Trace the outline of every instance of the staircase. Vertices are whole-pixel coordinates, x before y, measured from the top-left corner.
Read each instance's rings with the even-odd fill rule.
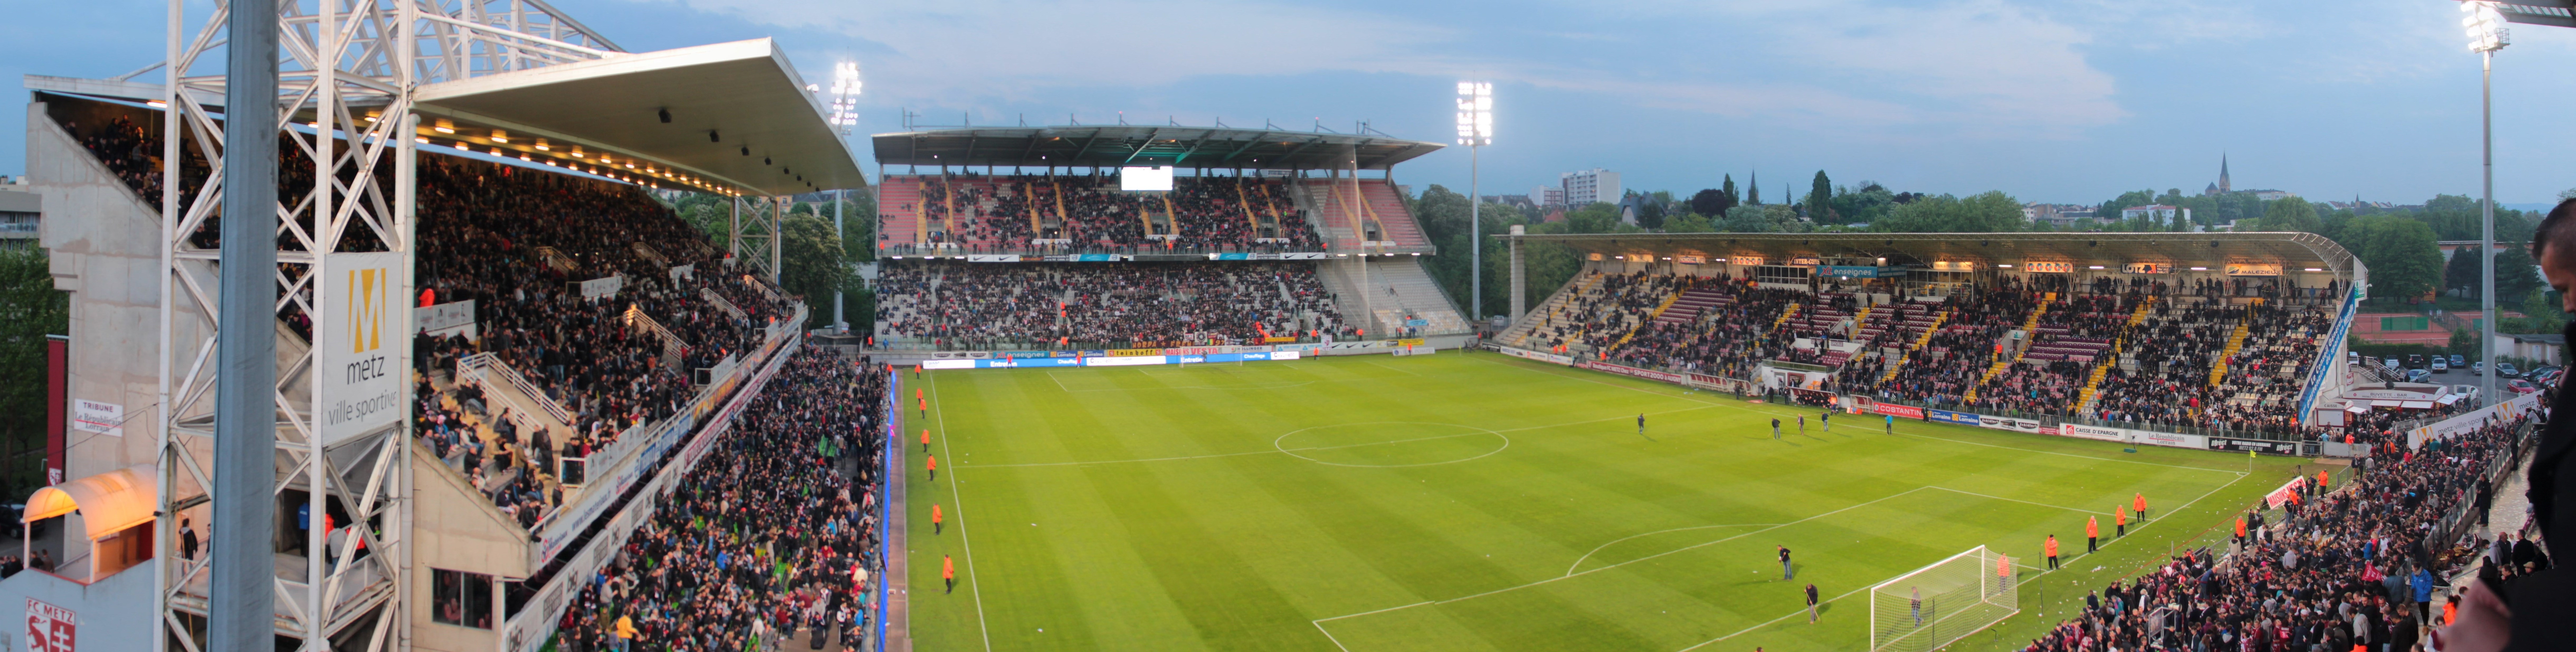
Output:
[[[2209,381],[2210,387],[2216,387],[2220,385],[2228,369],[2228,361],[2240,351],[2250,334],[2250,320],[2240,319],[2240,322],[2229,337],[2228,341],[2219,358],[2213,365]]]
[[[1581,273],[1541,303],[1535,306],[1495,339],[1517,348],[1537,350],[1554,348],[1556,342],[1551,340],[1540,343],[1532,342],[1540,325],[1550,316],[1558,316],[1562,309],[1576,297],[1587,295],[1597,288],[1605,277],[1597,274]]]
[[[462,377],[460,381],[471,380],[483,387],[486,396],[506,403],[523,413],[552,420],[546,426],[561,428],[568,433],[573,420],[571,410],[545,394],[523,375],[491,353],[478,353],[458,358],[458,369]]]
[[[2099,386],[2111,368],[2118,360],[2118,356],[2107,356],[2092,369],[2084,387],[2079,393],[2075,411],[2080,414],[2089,414],[2099,394]]]

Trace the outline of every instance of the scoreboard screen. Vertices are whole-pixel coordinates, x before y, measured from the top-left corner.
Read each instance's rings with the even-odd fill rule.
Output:
[[[1174,181],[1174,169],[1166,166],[1152,166],[1150,167],[1122,167],[1120,173],[1120,186],[1122,191],[1169,191],[1173,189]]]

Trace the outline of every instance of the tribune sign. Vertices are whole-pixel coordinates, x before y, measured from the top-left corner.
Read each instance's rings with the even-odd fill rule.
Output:
[[[326,293],[314,333],[314,376],[321,381],[321,433],[325,442],[337,441],[397,422],[402,414],[402,355],[409,345],[405,297],[408,286],[402,254],[389,252],[341,253],[329,255],[320,292]]]

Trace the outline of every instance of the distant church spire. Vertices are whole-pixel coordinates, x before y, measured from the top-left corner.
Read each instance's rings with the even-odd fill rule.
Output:
[[[2221,172],[2218,178],[2217,185],[2219,192],[2223,193],[2232,191],[2229,175],[2226,155],[2223,152]]]

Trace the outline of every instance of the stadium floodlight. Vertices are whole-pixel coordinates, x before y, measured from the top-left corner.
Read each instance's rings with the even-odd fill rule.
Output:
[[[2503,25],[2505,19],[2493,2],[2481,0],[2461,2],[2462,22],[2470,41],[2468,50],[2482,54],[2482,164],[2484,171],[2482,213],[2482,287],[2483,343],[2495,341],[2498,318],[2495,293],[2495,268],[2492,136],[2492,64],[2495,53],[2509,44],[2509,32]],[[2496,374],[2481,375],[2480,401],[2489,402],[2497,395]],[[2496,364],[2492,346],[2480,346],[2480,356],[2489,368]]]
[[[836,129],[839,138],[849,137],[857,121],[855,106],[862,84],[859,65],[854,61],[843,60],[835,65],[831,109],[829,123]],[[846,189],[835,189],[834,226],[836,234],[847,234],[843,222],[846,205]],[[833,299],[833,327],[846,330],[844,293],[836,292]]]
[[[1485,269],[1481,262],[1481,251],[1483,238],[1480,211],[1480,147],[1491,144],[1493,131],[1493,99],[1491,82],[1461,81],[1457,83],[1456,117],[1459,144],[1471,148],[1471,192],[1469,196],[1471,213],[1471,291],[1470,320],[1484,320],[1481,308],[1481,278]]]

